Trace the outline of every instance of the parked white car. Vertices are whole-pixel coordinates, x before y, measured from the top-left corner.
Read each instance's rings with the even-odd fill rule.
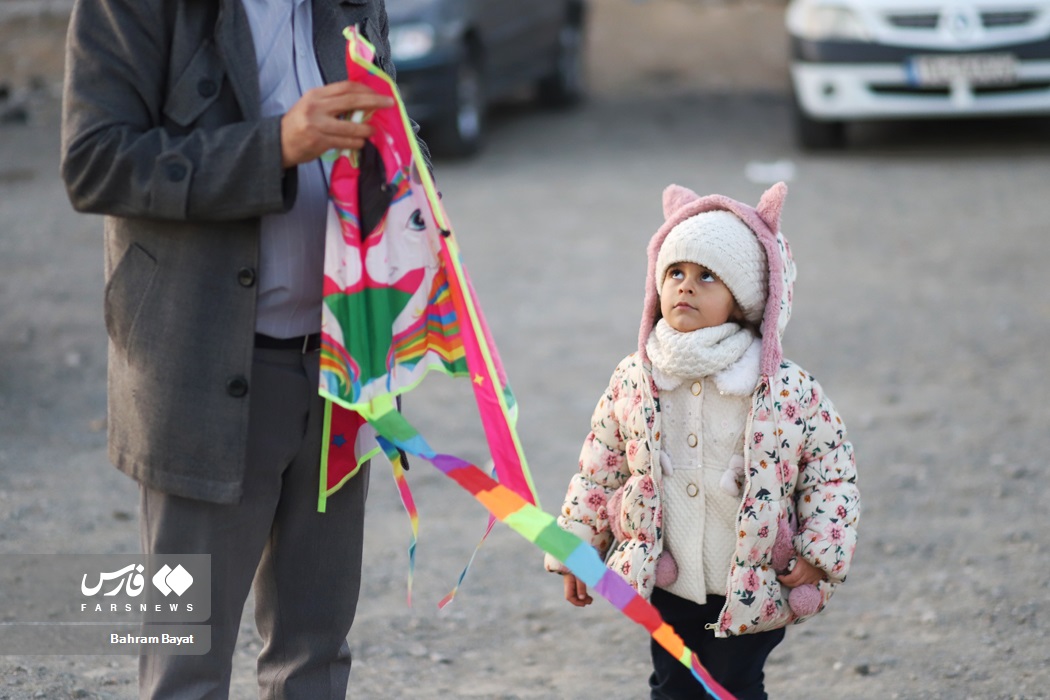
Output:
[[[845,123],[862,120],[1037,115],[1050,114],[1050,0],[792,0],[787,7],[786,24],[791,42],[791,75],[795,101],[795,126],[799,145],[808,148],[834,148],[846,145]]]

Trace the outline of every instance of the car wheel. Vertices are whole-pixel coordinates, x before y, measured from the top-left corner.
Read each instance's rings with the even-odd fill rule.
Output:
[[[538,88],[538,95],[540,103],[547,106],[558,107],[568,106],[579,102],[583,96],[584,78],[583,44],[584,40],[582,23],[578,20],[570,18],[559,32],[556,64],[554,72],[540,81]]]
[[[846,146],[846,131],[845,124],[840,121],[825,121],[815,120],[806,114],[796,100],[794,104],[793,116],[797,141],[802,148],[808,150],[832,150],[841,149]]]
[[[482,74],[479,61],[469,54],[465,54],[463,59],[457,67],[454,92],[455,99],[453,107],[447,115],[437,120],[431,145],[437,154],[452,157],[464,157],[472,155],[480,149],[483,141],[485,123],[486,101],[484,96]]]

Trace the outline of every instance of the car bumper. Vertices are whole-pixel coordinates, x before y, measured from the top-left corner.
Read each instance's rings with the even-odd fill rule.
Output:
[[[791,71],[792,82],[800,108],[811,118],[828,121],[865,119],[1012,116],[1050,114],[1050,42],[992,50],[988,53],[1011,53],[1016,57],[1016,82],[1007,85],[975,86],[960,80],[945,87],[923,87],[916,85],[908,68],[908,60],[915,55],[941,53],[919,48],[807,43],[795,42]]]

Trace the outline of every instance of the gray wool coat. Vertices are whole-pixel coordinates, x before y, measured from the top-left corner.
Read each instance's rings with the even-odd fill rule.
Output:
[[[250,28],[240,0],[78,0],[73,10],[67,42],[61,172],[75,209],[104,215],[105,323],[109,338],[109,456],[120,470],[148,486],[176,495],[220,503],[235,503],[240,499],[245,468],[261,215],[289,210],[296,195],[296,169],[282,170],[279,117],[261,119],[256,60]],[[313,0],[314,47],[326,83],[346,78],[342,28],[356,23],[377,49],[379,64],[393,76],[383,0]]]

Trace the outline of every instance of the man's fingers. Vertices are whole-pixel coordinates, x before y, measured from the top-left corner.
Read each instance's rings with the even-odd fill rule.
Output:
[[[325,137],[334,139],[349,138],[368,138],[374,131],[373,127],[366,123],[358,123],[342,119],[332,118],[324,121],[318,125],[318,131]]]
[[[328,113],[343,113],[358,110],[371,110],[391,107],[395,104],[393,99],[379,94],[364,86],[354,83],[334,84],[338,89],[327,92],[321,92],[315,95],[318,104]]]
[[[357,150],[363,147],[366,140],[374,131],[371,127],[361,124],[355,124],[348,122],[342,122],[325,130],[324,135],[326,147],[341,150]]]

